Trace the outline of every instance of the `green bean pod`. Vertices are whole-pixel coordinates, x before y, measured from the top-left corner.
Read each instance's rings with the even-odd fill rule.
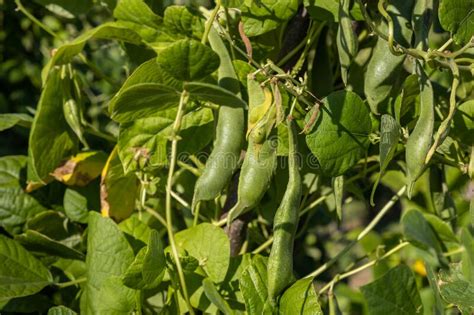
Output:
[[[389,99],[398,93],[398,90],[405,78],[405,73],[403,70],[404,55],[399,56],[393,55],[389,48],[386,39],[378,38],[371,57],[367,66],[367,71],[364,77],[364,92],[371,110],[375,114],[385,113],[388,112],[388,105]],[[394,38],[396,42],[406,47],[409,47],[413,33],[412,29],[409,27],[411,20],[414,0],[392,0],[387,7],[387,11],[390,15],[393,21],[394,27]],[[383,33],[387,33],[387,25],[383,24],[379,27]]]
[[[245,141],[244,136],[245,121],[244,114],[244,108],[227,106],[219,106],[216,130],[216,138],[214,142],[214,148],[209,157],[205,167],[195,186],[192,208],[194,210],[198,202],[205,200],[211,200],[217,197],[226,186],[230,180],[232,175],[238,166],[241,150]],[[211,28],[208,39],[213,50],[219,55],[220,61],[220,66],[218,70],[219,81],[219,85],[240,96],[240,85],[234,70],[231,58],[223,42],[215,30]]]
[[[266,139],[261,145],[254,142],[252,133],[257,131],[252,130],[249,139],[248,148],[241,170],[239,179],[237,203],[229,212],[228,219],[229,224],[241,214],[248,211],[257,206],[265,193],[268,189],[276,167],[276,145],[271,137]]]
[[[343,81],[346,86],[347,84],[347,78],[350,65],[353,59],[356,55],[358,50],[358,42],[357,37],[352,27],[352,21],[350,15],[350,4],[351,0],[340,0],[339,5],[339,23],[336,41],[341,69],[341,76]]]
[[[434,101],[433,88],[420,62],[416,60],[416,70],[419,77],[420,93],[420,115],[414,128],[408,139],[406,146],[407,186],[408,184],[408,196],[411,197],[412,188],[415,182],[426,168],[425,159],[432,143],[434,127]]]
[[[296,130],[292,121],[288,118],[289,150],[288,160],[289,164],[289,179],[286,190],[281,203],[274,217],[273,230],[273,243],[267,266],[268,284],[268,296],[271,304],[275,305],[277,297],[282,293],[284,289],[290,285],[293,280],[293,250],[295,233],[298,225],[299,217],[299,209],[302,193],[302,186],[301,177],[299,172]]]

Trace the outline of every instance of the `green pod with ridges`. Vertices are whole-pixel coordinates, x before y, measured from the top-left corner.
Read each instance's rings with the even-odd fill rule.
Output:
[[[403,69],[403,63],[405,60],[405,55],[395,56],[389,49],[387,41],[379,37],[374,48],[371,58],[368,64],[366,74],[364,78],[364,91],[371,110],[375,114],[385,113],[389,110],[387,108],[390,98],[396,95],[405,78],[406,74]],[[410,26],[414,2],[413,0],[393,0],[387,7],[387,11],[393,20],[394,28],[394,38],[396,42],[405,47],[409,47],[413,33],[413,31]],[[387,34],[387,26],[383,23],[380,28],[383,33]]]
[[[214,148],[207,161],[204,169],[195,186],[192,208],[194,210],[198,202],[205,200],[211,200],[219,196],[223,190],[227,185],[238,166],[241,150],[245,141],[244,136],[245,120],[243,107],[235,107],[223,105],[219,107],[217,120],[216,133],[216,138],[214,142]],[[212,48],[218,55],[220,59],[220,65],[218,70],[219,84],[222,87],[240,96],[240,85],[234,70],[233,64],[226,47],[221,39],[215,30],[212,27],[208,39]]]
[[[353,59],[357,54],[358,48],[358,40],[356,35],[352,27],[352,21],[350,15],[350,4],[351,0],[340,0],[339,5],[339,22],[336,40],[338,51],[339,59],[341,67],[341,76],[343,81],[346,86],[349,68],[351,63]]]
[[[407,174],[408,196],[411,197],[412,188],[414,184],[426,168],[425,160],[431,146],[433,140],[434,124],[434,99],[433,88],[420,62],[416,60],[416,71],[419,78],[420,92],[420,114],[416,124],[406,143],[406,160]]]
[[[253,137],[254,130],[250,133],[247,152],[242,166],[239,178],[238,193],[237,202],[233,208],[229,211],[228,219],[228,223],[230,223],[241,214],[250,210],[256,207],[269,187],[270,183],[275,171],[277,158],[276,151],[277,145],[274,140],[269,137],[261,144],[254,143]]]
[[[273,243],[267,266],[268,296],[271,304],[276,306],[276,301],[278,297],[294,280],[293,271],[293,255],[294,239],[299,219],[299,210],[302,193],[302,185],[301,176],[299,170],[296,129],[292,120],[288,119],[288,143],[289,149],[288,160],[289,180],[281,203],[275,214],[273,225]]]

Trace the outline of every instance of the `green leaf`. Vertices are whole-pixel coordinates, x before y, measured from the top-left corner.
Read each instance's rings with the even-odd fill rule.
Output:
[[[374,184],[371,195],[370,199],[373,206],[373,198],[377,187],[379,182],[385,171],[389,163],[392,159],[396,150],[399,138],[400,138],[400,127],[396,120],[390,115],[385,114],[381,116],[380,135],[380,142],[379,146],[380,158],[380,171]]]
[[[161,51],[157,58],[158,64],[177,80],[186,81],[191,81],[200,79],[205,77],[217,70],[220,62],[217,54],[210,48],[195,40],[185,39],[184,40],[180,40]]]
[[[406,238],[414,245],[423,249],[433,249],[439,253],[441,251],[441,247],[437,238],[437,237],[432,228],[421,212],[418,210],[413,209],[406,212],[403,216],[401,222],[403,229],[403,233]]]
[[[84,260],[85,258],[84,254],[57,241],[45,235],[33,230],[27,230],[26,232],[15,237],[15,241],[16,240],[21,243],[24,247],[33,252],[40,252],[55,256],[72,259]]]
[[[163,23],[169,33],[175,34],[179,34],[186,37],[200,40],[203,34],[204,28],[204,21],[202,17],[191,7],[179,5],[171,5],[166,8],[164,12]]]
[[[349,91],[337,91],[324,98],[315,125],[310,129],[310,133],[306,137],[306,142],[309,148],[321,164],[322,172],[329,176],[335,177],[343,174],[365,156],[369,143],[368,136],[371,130],[371,122],[368,109],[358,95]],[[306,115],[306,122],[310,120],[312,111]]]
[[[11,128],[16,125],[20,125],[20,126],[29,128],[31,125],[33,120],[32,117],[26,114],[11,113],[9,114],[0,114],[0,131],[2,131]]]
[[[76,315],[77,313],[70,309],[64,306],[56,306],[51,308],[50,308],[47,315]]]
[[[6,299],[34,294],[53,282],[52,276],[48,269],[37,259],[20,245],[19,243],[0,234],[0,255],[2,263],[0,266],[0,301]]]
[[[151,10],[143,0],[119,0],[113,12],[113,16],[117,19],[119,24],[125,26],[139,34],[142,39],[146,42],[152,42],[159,36],[162,25],[162,19]]]
[[[148,245],[140,250],[133,262],[122,277],[122,280],[125,285],[131,288],[138,289],[152,289],[158,286],[163,278],[166,266],[165,258],[162,243],[156,230],[151,230]]]
[[[118,220],[122,220],[128,218],[132,213],[135,208],[135,201],[138,191],[138,187],[139,183],[136,175],[132,173],[128,174],[124,174],[124,168],[119,157],[116,146],[110,155],[102,174],[100,194],[101,204],[101,213],[106,216],[109,216]]]
[[[27,157],[18,155],[19,156],[8,156],[0,157],[0,189],[4,188],[13,187],[19,187],[21,182],[21,171],[25,168],[27,161]]]
[[[176,109],[172,109],[162,112],[158,115],[122,124],[120,128],[119,142],[119,154],[124,166],[125,172],[128,173],[138,169],[146,168],[151,169],[166,165],[168,161],[168,145],[169,139],[172,134],[172,128],[176,115]],[[213,117],[212,110],[204,108],[196,111],[192,111],[184,115],[182,121],[180,135],[183,139],[194,139],[191,141],[180,141],[178,145],[178,151],[189,154],[193,154],[199,151],[212,140],[213,130]]]
[[[91,314],[98,313],[102,308],[105,302],[101,298],[107,298],[108,302],[114,302],[121,306],[123,295],[128,295],[129,289],[122,285],[119,278],[109,281],[115,281],[110,286],[118,290],[116,293],[108,295],[101,295],[101,291],[111,292],[104,283],[113,276],[120,276],[128,267],[132,262],[134,258],[132,249],[116,224],[111,219],[102,217],[99,213],[90,212],[89,217],[86,264],[87,268],[87,281],[81,299],[81,312]],[[118,281],[120,285],[113,285]],[[108,303],[109,306],[114,303]]]
[[[245,34],[249,37],[260,35],[269,32],[288,20],[295,14],[298,8],[298,0],[292,0],[281,1],[275,0],[261,0],[259,1],[251,1],[251,6],[242,6],[241,9],[242,19]]]
[[[469,42],[474,34],[474,0],[442,0],[438,10],[439,20],[443,28],[451,33],[456,43],[464,45]]]
[[[69,218],[73,221],[81,223],[87,223],[88,219],[88,203],[87,196],[83,195],[78,191],[71,188],[67,188],[64,195],[63,203],[65,212],[68,218]]]
[[[462,231],[461,240],[465,250],[462,255],[462,268],[463,272],[467,279],[474,283],[474,239],[469,229],[466,226]]]
[[[441,270],[439,274],[439,279],[438,283],[441,295],[447,302],[456,305],[464,314],[471,314],[474,310],[474,285],[464,278],[459,264],[450,264],[450,270]]]
[[[228,90],[216,85],[206,83],[196,82],[188,82],[184,84],[184,89],[190,93],[190,97],[203,101],[214,103],[214,104],[240,108],[248,106],[240,97],[233,93]]]
[[[123,84],[118,92],[113,97],[109,104],[109,111],[113,116],[116,105],[117,100],[120,99],[122,93],[130,87],[144,83],[157,83],[165,85],[171,88],[175,88],[177,90],[181,90],[182,83],[168,75],[166,71],[161,68],[156,61],[156,57],[141,64],[126,80]]]
[[[296,313],[299,314],[306,314],[323,315],[318,299],[317,293],[315,291],[313,283],[313,278],[304,278],[297,281],[289,288],[284,292],[281,298],[280,303],[280,312],[284,314]]]
[[[424,218],[426,219],[435,233],[438,239],[439,239],[444,242],[458,243],[459,242],[452,229],[449,223],[442,220],[442,219],[435,215],[427,213],[423,213]]]
[[[63,45],[57,49],[52,57],[42,71],[42,78],[43,82],[46,82],[49,75],[55,65],[63,65],[71,62],[75,56],[80,54],[88,40],[93,39],[104,39],[117,40],[138,45],[141,43],[141,39],[137,33],[115,22],[108,22],[87,31],[72,41]]]
[[[6,188],[0,188],[0,225],[8,231],[13,234],[18,232],[29,218],[31,218],[37,214],[47,210],[38,201],[31,196],[25,193],[21,187],[10,187]]]
[[[409,315],[422,313],[423,307],[413,274],[407,265],[400,265],[388,271],[384,276],[362,287],[361,290],[367,301],[369,314],[377,315],[396,314],[402,315],[404,314]]]
[[[227,302],[219,293],[216,287],[213,282],[209,278],[205,278],[202,283],[203,288],[205,293],[207,297],[213,304],[217,306],[220,311],[227,315],[231,315],[235,313],[233,311]]]
[[[209,278],[218,283],[224,280],[229,265],[230,253],[230,246],[228,238],[224,231],[220,228],[212,224],[207,223],[203,223],[196,226],[179,232],[175,235],[176,245],[180,248],[186,250],[192,257],[196,258],[209,277]]]
[[[451,130],[452,134],[456,137],[460,139],[461,142],[467,145],[472,146],[474,145],[474,140],[472,136],[474,129],[474,100],[469,100],[459,105],[456,110],[454,117],[454,126]]]
[[[176,107],[180,98],[180,92],[173,88],[159,83],[142,83],[131,86],[120,93],[110,104],[110,108],[111,118],[119,122],[127,122],[132,121],[149,116],[155,115],[159,112],[172,107]]]
[[[119,229],[123,232],[136,253],[138,253],[140,249],[147,245],[150,238],[151,228],[144,222],[139,219],[138,215],[134,214],[119,224]]]
[[[74,154],[77,149],[78,141],[64,118],[63,109],[62,82],[60,70],[55,68],[51,72],[44,87],[38,104],[37,109],[30,133],[29,140],[29,157],[31,161],[32,170],[32,174],[28,174],[28,181],[41,181],[44,183],[53,171],[60,165],[62,161]]]
[[[268,295],[267,286],[267,258],[258,255],[253,258],[251,263],[240,273],[239,284],[243,297],[248,315],[258,315],[263,314]]]
[[[116,276],[111,276],[103,281],[102,285],[97,297],[99,303],[97,304],[98,308],[96,314],[109,314],[113,315],[134,314],[135,312],[139,291],[131,289],[122,284],[120,277]]]

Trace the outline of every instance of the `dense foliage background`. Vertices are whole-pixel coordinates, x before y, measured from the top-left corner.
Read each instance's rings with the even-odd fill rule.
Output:
[[[472,314],[474,310],[474,2],[470,0],[322,0],[254,1],[64,0],[0,1],[0,313],[97,314],[261,313],[304,314]],[[283,217],[287,226],[277,227]]]

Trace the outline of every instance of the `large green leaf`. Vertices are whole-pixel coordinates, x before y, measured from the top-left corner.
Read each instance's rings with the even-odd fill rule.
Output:
[[[72,259],[84,260],[85,258],[84,254],[53,239],[45,235],[33,230],[27,230],[26,232],[15,237],[15,239],[21,243],[24,247],[33,252],[39,252],[44,253],[55,256]]]
[[[54,53],[53,57],[49,61],[42,71],[42,78],[43,82],[46,82],[49,72],[53,70],[53,66],[58,65],[66,64],[72,61],[73,57],[80,54],[88,40],[93,39],[106,39],[123,41],[137,45],[141,43],[141,39],[139,35],[133,31],[123,26],[116,22],[107,22],[97,27],[87,31],[72,41],[59,47]]]
[[[201,266],[206,272],[210,279],[211,279],[215,282],[220,282],[224,280],[229,265],[230,253],[230,246],[228,238],[224,231],[220,228],[212,224],[207,223],[203,223],[194,227],[181,231],[174,236],[178,247],[187,251],[190,255],[198,260]]]
[[[412,243],[416,246],[426,250],[433,249],[438,252],[441,252],[441,247],[437,237],[432,228],[421,212],[418,210],[413,209],[406,212],[402,217],[401,222],[403,229],[404,236]]]
[[[260,35],[269,32],[288,20],[296,13],[299,1],[295,0],[288,0],[284,1],[274,0],[262,0],[260,1],[252,1],[250,6],[245,5],[241,7],[243,25],[245,34],[250,37]]]
[[[217,54],[210,48],[195,40],[185,39],[176,42],[160,52],[157,58],[158,64],[172,76],[178,80],[185,81],[191,81],[203,78],[215,71],[218,67],[220,62]]]
[[[9,114],[0,114],[0,131],[2,131],[10,128],[16,125],[19,125],[25,127],[30,127],[33,120],[32,117],[26,114],[11,113]]]
[[[280,312],[287,314],[293,313],[302,314],[308,314],[321,315],[323,314],[319,303],[317,294],[315,291],[313,283],[313,278],[305,278],[297,281],[289,288],[284,292],[281,298],[280,303]]]
[[[99,213],[90,212],[89,217],[86,264],[87,268],[87,281],[81,299],[81,313],[88,314],[96,314],[101,310],[104,302],[101,298],[101,291],[108,287],[104,284],[114,276],[120,276],[128,267],[132,262],[134,258],[132,249],[117,225],[111,219],[102,217]],[[117,284],[115,293],[109,296],[105,295],[108,301],[115,301],[119,306],[122,299],[127,299],[130,289],[126,288],[119,280],[120,285]],[[107,288],[105,291],[110,292]]]
[[[334,177],[344,174],[349,169],[356,164],[358,160],[365,156],[369,143],[368,136],[371,130],[371,122],[368,109],[358,95],[349,91],[337,91],[324,98],[315,124],[310,128],[310,132],[306,137],[306,143],[312,152],[320,162],[322,170],[326,175]],[[313,113],[311,111],[306,117],[307,122],[309,122]]]
[[[239,284],[243,297],[248,315],[257,315],[264,314],[265,305],[267,302],[268,293],[267,288],[267,258],[258,255],[253,258],[251,263],[240,273]]]
[[[460,44],[464,44],[470,41],[474,33],[474,0],[442,0],[438,10],[440,22],[443,28],[451,33],[455,41]]]
[[[127,287],[122,284],[120,277],[116,276],[112,276],[106,279],[105,279],[98,294],[97,299],[99,301],[98,306],[98,310],[95,314],[107,314],[114,315],[135,314],[136,304],[138,301],[139,291]]]
[[[451,303],[457,306],[462,310],[464,314],[471,314],[474,310],[474,286],[471,282],[464,278],[459,264],[451,264],[449,270],[441,270],[439,274],[439,279],[438,283],[441,295],[448,303]]]
[[[152,42],[159,36],[162,25],[162,19],[151,10],[143,0],[119,0],[114,10],[113,15],[117,19],[119,24],[125,26],[139,34],[142,39],[146,42]]]
[[[29,155],[32,173],[28,175],[28,179],[35,182],[40,181],[45,182],[50,175],[61,163],[65,159],[73,154],[77,149],[78,140],[71,130],[64,117],[63,110],[63,100],[61,70],[54,68],[49,75],[41,95],[29,137]]]
[[[385,315],[389,314],[408,315],[418,314],[422,313],[423,307],[413,274],[407,265],[399,265],[389,271],[384,275],[378,279],[360,288],[367,301],[368,305],[369,314],[374,315]]]
[[[169,138],[172,134],[172,126],[174,122],[176,114],[176,109],[171,109],[166,111],[161,112],[157,115],[122,124],[120,128],[119,143],[119,154],[123,164],[126,173],[145,167],[150,168],[154,168],[166,165],[168,160],[168,148]],[[213,128],[213,119],[212,110],[204,108],[196,111],[192,111],[184,115],[181,126],[180,136],[184,139],[192,139],[192,141],[180,141],[178,145],[179,152],[193,154],[200,150],[212,140]]]
[[[8,156],[0,157],[0,189],[15,186],[20,186],[20,182],[21,171],[25,168],[27,161],[27,157],[18,155],[20,156]]]
[[[156,230],[151,230],[147,246],[141,249],[125,273],[122,278],[123,283],[130,288],[139,289],[152,289],[159,285],[164,275],[166,264],[162,243]]]
[[[139,84],[133,85],[123,91],[111,102],[110,106],[111,118],[119,122],[127,122],[154,115],[158,112],[177,105],[180,98],[180,92],[173,88],[163,84],[157,83],[143,83]]]
[[[36,258],[15,241],[0,234],[0,257],[2,262],[0,265],[0,301],[7,299],[34,294],[53,282],[52,276],[48,269]]]
[[[10,187],[0,189],[0,226],[1,226],[11,233],[17,232],[24,224],[26,220],[41,212],[46,211],[46,209],[36,200],[31,196],[25,193],[21,187]]]
[[[164,14],[163,19],[164,25],[169,33],[171,33],[176,36],[177,35],[185,36],[189,38],[201,39],[203,33],[204,27],[204,19],[199,15],[197,11],[191,7],[184,6],[180,5],[171,5],[166,8]]]
[[[188,82],[184,84],[184,88],[189,92],[191,97],[202,101],[209,102],[219,105],[241,108],[247,105],[240,97],[226,89],[216,85],[206,83],[198,82]]]

